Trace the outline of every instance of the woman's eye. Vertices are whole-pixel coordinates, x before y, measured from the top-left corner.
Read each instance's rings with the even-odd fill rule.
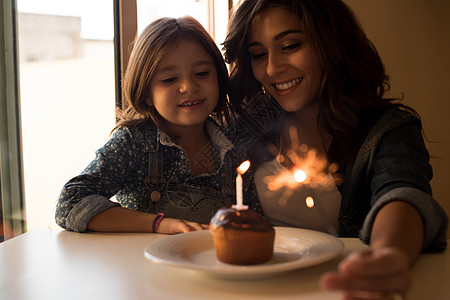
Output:
[[[301,44],[299,41],[298,43],[294,43],[283,46],[282,50],[286,51],[290,51],[295,50],[299,48]]]
[[[256,60],[261,59],[264,57],[265,57],[266,53],[254,53],[250,54],[252,60]]]

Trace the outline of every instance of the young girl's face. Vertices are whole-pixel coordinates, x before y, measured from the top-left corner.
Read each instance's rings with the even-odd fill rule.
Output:
[[[151,98],[147,101],[149,105],[153,105],[158,112],[169,124],[169,126],[180,126],[185,127],[202,125],[208,116],[214,109],[218,103],[219,91],[219,87],[216,67],[213,59],[199,43],[187,40],[181,40],[160,62],[150,83]]]
[[[298,111],[312,104],[317,104],[317,97],[320,90],[322,75],[321,67],[318,58],[301,29],[301,25],[297,17],[281,7],[273,7],[265,10],[255,18],[250,27],[247,43],[251,59],[251,63],[254,76],[285,110],[292,112]]]

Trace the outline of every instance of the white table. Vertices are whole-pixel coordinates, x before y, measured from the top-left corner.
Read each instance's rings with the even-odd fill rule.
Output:
[[[339,299],[341,294],[326,292],[319,288],[318,279],[322,273],[328,270],[335,270],[340,257],[319,265],[287,273],[273,278],[233,281],[210,277],[198,272],[152,263],[143,256],[144,248],[151,242],[165,236],[157,234],[111,234],[97,233],[81,234],[54,229],[30,231],[0,244],[0,299],[5,300],[15,299],[76,300],[122,299],[127,300],[150,299],[184,299],[201,300],[222,299],[226,300],[253,299],[257,300],[266,299]],[[450,255],[447,251],[443,253],[421,255],[413,270],[414,282],[408,300],[443,300],[450,299]],[[364,247],[358,239],[342,239],[346,252]]]

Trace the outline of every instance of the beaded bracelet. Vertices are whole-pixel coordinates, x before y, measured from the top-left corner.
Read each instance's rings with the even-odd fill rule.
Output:
[[[156,233],[158,227],[161,221],[164,217],[164,213],[158,213],[158,214],[154,220],[153,223],[152,227],[153,229],[153,233]]]

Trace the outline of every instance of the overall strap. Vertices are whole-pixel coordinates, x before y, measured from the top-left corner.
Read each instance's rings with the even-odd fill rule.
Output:
[[[157,202],[161,197],[161,190],[164,186],[166,182],[163,172],[164,171],[163,162],[163,149],[160,147],[158,150],[149,152],[148,173],[146,180],[147,188],[151,189],[150,190],[150,198],[152,202]]]

